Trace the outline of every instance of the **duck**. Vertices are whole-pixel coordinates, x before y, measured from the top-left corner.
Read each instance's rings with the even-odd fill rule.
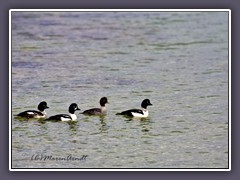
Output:
[[[47,112],[46,114],[45,109],[50,108],[46,105],[48,104],[44,101],[43,101],[41,102],[40,102],[38,106],[38,110],[27,110],[16,115],[17,116],[23,118],[28,118],[26,119],[34,118],[38,118],[36,119],[42,118],[46,118],[47,116]]]
[[[107,110],[105,105],[108,103],[109,103],[107,97],[102,97],[99,102],[100,104],[100,108],[94,108],[83,111],[81,114],[88,115],[105,115],[107,114]]]
[[[72,103],[69,107],[69,114],[59,114],[51,116],[43,121],[76,121],[77,119],[77,115],[76,117],[75,111],[80,110],[78,107],[79,106],[75,103]]]
[[[149,113],[147,109],[147,106],[152,106],[152,105],[149,99],[144,99],[141,104],[141,109],[132,109],[120,112],[121,113],[116,113],[116,115],[122,115],[130,117],[135,117],[144,118],[148,117]]]

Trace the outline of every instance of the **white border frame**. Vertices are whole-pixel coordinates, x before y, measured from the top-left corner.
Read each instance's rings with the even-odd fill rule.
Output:
[[[10,9],[9,12],[9,171],[231,171],[231,10],[229,9]],[[72,12],[76,11],[81,12],[119,12],[131,12],[129,11],[136,12],[171,12],[175,11],[182,12],[201,12],[208,11],[217,12],[221,12],[225,11],[228,12],[229,18],[228,20],[229,24],[229,32],[228,43],[229,47],[228,52],[228,63],[229,67],[228,68],[229,72],[228,77],[229,77],[228,82],[228,120],[228,128],[229,132],[228,137],[228,144],[229,148],[228,151],[229,163],[228,161],[229,169],[210,169],[212,168],[206,169],[146,169],[142,168],[134,169],[125,169],[121,168],[117,169],[79,169],[50,169],[52,168],[47,169],[41,168],[37,169],[25,168],[22,169],[12,168],[12,130],[12,91],[11,93],[12,87],[12,81],[11,83],[12,75],[12,59],[11,55],[12,50],[11,33],[12,28],[11,27],[11,12],[20,12],[22,11],[31,12],[59,12],[63,11],[68,12]]]

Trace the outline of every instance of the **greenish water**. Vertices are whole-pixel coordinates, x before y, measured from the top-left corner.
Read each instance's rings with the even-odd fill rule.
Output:
[[[12,133],[12,168],[19,168],[228,168],[228,28],[228,12],[223,12],[12,12],[12,115],[28,109],[35,109],[40,101],[47,101],[49,108],[47,112],[49,116],[60,113],[67,113],[68,107],[73,101],[83,110],[98,106],[99,99],[103,96],[107,96],[111,104],[107,104],[108,112],[107,117],[87,117],[77,113],[78,119],[77,123],[56,122],[42,123],[36,120],[20,120],[12,117],[11,121]],[[130,108],[139,108],[141,101],[148,97],[153,105],[148,108],[150,114],[147,119],[129,119],[114,115],[118,112]]]

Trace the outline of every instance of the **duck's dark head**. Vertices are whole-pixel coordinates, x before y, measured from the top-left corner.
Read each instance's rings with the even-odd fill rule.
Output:
[[[100,100],[100,104],[101,106],[105,106],[105,104],[109,103],[107,98],[106,97],[102,97]]]
[[[79,106],[75,103],[72,103],[69,107],[69,113],[74,114],[76,110],[81,110],[77,107]]]
[[[50,108],[46,105],[48,104],[44,101],[40,102],[40,104],[38,105],[38,109],[39,111],[43,111],[48,108]]]
[[[144,99],[141,104],[141,107],[145,109],[148,107],[146,106],[151,106],[152,105],[149,99]]]

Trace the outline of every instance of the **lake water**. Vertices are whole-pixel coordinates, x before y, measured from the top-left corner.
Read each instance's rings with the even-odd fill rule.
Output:
[[[12,62],[12,117],[11,121],[12,137],[12,168],[229,168],[228,132],[228,12],[12,12]],[[37,120],[18,120],[13,115],[28,109],[36,109],[39,102],[46,101],[50,108],[46,110],[49,116],[61,113],[68,113],[68,108],[71,103],[76,102],[82,111],[90,108],[99,106],[99,99],[104,96],[108,97],[110,104],[107,105],[108,113],[106,117],[90,117],[81,115],[77,112],[78,119],[76,123],[58,122],[51,122],[43,123]],[[145,119],[131,119],[114,115],[118,112],[131,108],[140,108],[141,101],[148,97],[153,105],[149,107],[149,117]]]

